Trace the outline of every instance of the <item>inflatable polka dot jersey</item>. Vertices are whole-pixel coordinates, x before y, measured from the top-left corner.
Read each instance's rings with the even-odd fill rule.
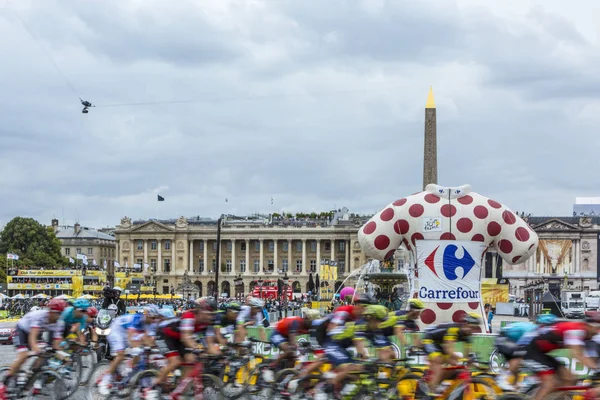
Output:
[[[471,191],[469,184],[453,189],[430,184],[425,191],[394,201],[369,220],[358,232],[358,240],[367,257],[379,260],[387,260],[391,258],[398,247],[403,243],[406,248],[413,253],[413,259],[418,261],[417,250],[417,242],[425,240],[449,240],[481,242],[486,246],[494,246],[504,261],[512,265],[524,263],[535,252],[538,242],[537,235],[524,220],[514,214],[509,208],[498,202]],[[420,326],[424,329],[427,325],[459,321],[466,312],[479,312],[485,321],[482,301],[472,302],[433,302],[423,298],[426,307],[421,314]],[[480,328],[484,333],[487,329],[485,323]]]

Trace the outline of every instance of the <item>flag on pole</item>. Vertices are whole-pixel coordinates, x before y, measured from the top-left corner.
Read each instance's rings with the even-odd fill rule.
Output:
[[[114,267],[119,268],[120,268],[120,265],[118,261],[114,261]]]
[[[107,266],[107,262],[108,261],[104,260],[103,265],[103,266],[106,271]]]
[[[19,256],[15,254],[9,253],[7,253],[7,259],[16,260],[20,259],[19,258]]]
[[[96,259],[93,259],[92,264],[93,266],[97,266],[97,264]]]
[[[69,261],[71,264],[75,263],[74,259],[70,257],[69,256]]]
[[[165,201],[164,197],[163,197],[159,195],[157,195],[157,201],[160,202]]]
[[[87,266],[88,264],[87,258],[86,258],[82,260],[83,265]]]
[[[76,258],[79,259],[83,260],[87,262],[87,256],[83,254],[77,254]]]

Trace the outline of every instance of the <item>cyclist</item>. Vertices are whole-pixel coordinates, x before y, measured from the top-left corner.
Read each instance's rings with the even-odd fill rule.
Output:
[[[388,337],[393,336],[397,318],[393,313],[390,314],[387,308],[381,305],[368,305],[362,315],[362,319],[357,323],[355,335],[357,339],[369,341],[376,350],[378,359],[384,362],[389,362],[395,357],[395,353],[393,349],[392,344]]]
[[[212,325],[215,313],[218,307],[217,302],[211,297],[209,298],[199,298],[194,301],[195,308],[184,312],[180,318],[172,319],[164,322],[159,329],[157,344],[167,358],[168,363],[165,367],[161,369],[152,386],[147,393],[147,398],[155,398],[159,396],[158,387],[169,374],[180,366],[183,360],[187,363],[196,363],[196,357],[192,354],[192,350],[205,347],[208,354],[214,354],[215,350],[214,341],[214,337],[206,335],[206,346],[204,346],[195,337],[205,335]],[[184,377],[190,373],[190,369],[186,368],[184,372]]]
[[[470,339],[474,328],[481,326],[482,320],[479,314],[475,313],[466,313],[459,323],[443,323],[436,326],[432,326],[426,329],[424,335],[422,343],[425,351],[428,355],[431,373],[431,377],[429,383],[430,390],[434,393],[438,390],[438,386],[443,380],[445,376],[443,366],[444,364],[457,365],[460,355],[455,352],[455,344],[460,341],[470,346]]]
[[[394,331],[398,340],[403,346],[407,346],[408,343],[404,334],[406,332],[419,332],[419,327],[416,322],[425,306],[423,302],[419,299],[413,299],[408,300],[408,310],[403,310],[395,312],[396,320],[396,327]],[[420,342],[419,338],[415,336],[413,341],[415,346],[420,347]]]
[[[351,372],[362,371],[362,365],[358,365],[348,350],[348,348],[355,346],[360,357],[369,358],[368,350],[360,338],[355,338],[355,321],[361,317],[367,306],[376,304],[377,300],[371,294],[362,294],[354,298],[354,305],[340,306],[332,313],[327,325],[327,337],[325,346],[325,354],[329,360],[337,370],[337,374],[332,380],[334,392],[338,393],[342,382]]]
[[[255,326],[259,328],[258,332],[259,338],[262,342],[267,342],[265,328],[269,327],[269,323],[263,313],[264,303],[261,299],[253,297],[247,300],[248,305],[242,306],[237,318],[237,328],[235,340],[236,344],[241,342],[247,337],[247,327],[251,326]]]
[[[585,342],[592,339],[599,331],[600,313],[587,311],[584,322],[576,321],[561,321],[549,326],[545,326],[536,331],[536,335],[528,346],[524,361],[525,365],[537,374],[541,382],[540,387],[536,393],[534,399],[541,400],[551,393],[558,386],[564,384],[574,384],[576,380],[568,369],[559,361],[548,353],[555,350],[565,348],[569,350],[571,358],[576,359],[592,370],[598,369],[598,364],[591,358],[585,356]],[[558,379],[554,378],[556,374]]]
[[[28,350],[40,355],[41,351],[38,341],[46,330],[49,332],[53,348],[58,349],[63,337],[64,323],[60,317],[66,306],[66,301],[59,299],[51,299],[48,304],[48,308],[27,313],[16,325],[16,333],[12,340],[17,352],[16,358],[11,365],[10,369],[5,379],[5,383],[11,377],[17,374],[29,355],[27,351]],[[37,367],[41,364],[42,360],[38,358]],[[41,386],[34,388],[41,389]]]
[[[96,307],[90,307],[87,311],[87,320],[86,324],[92,346],[94,349],[97,347],[98,337],[95,330],[96,326],[96,318],[99,312]]]
[[[140,345],[149,343],[147,337],[151,332],[153,323],[160,317],[158,306],[151,304],[144,306],[143,313],[127,314],[117,317],[110,325],[110,332],[107,337],[110,347],[112,355],[115,356],[101,381],[99,385],[99,392],[106,397],[110,394],[110,390],[112,378],[118,367],[125,357],[125,349],[132,348],[131,354],[135,357],[132,358],[132,366],[136,363],[138,358],[142,351]]]
[[[217,343],[224,346],[227,345],[228,337],[234,338],[237,319],[242,306],[236,302],[232,302],[225,305],[225,312],[221,311],[216,314],[213,331],[216,338]],[[223,330],[225,330],[225,335],[223,335]]]
[[[72,335],[78,339],[78,343],[82,346],[86,345],[86,339],[82,331],[86,329],[87,320],[88,318],[87,311],[91,306],[89,300],[85,299],[77,299],[71,303],[73,305],[65,309],[60,318],[64,321],[64,328],[63,337],[67,338]]]

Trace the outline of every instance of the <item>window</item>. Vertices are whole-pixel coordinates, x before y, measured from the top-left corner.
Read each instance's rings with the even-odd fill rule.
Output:
[[[65,251],[65,255],[70,255],[70,248],[66,248],[64,249]]]
[[[296,260],[296,272],[301,272],[302,270],[302,260]]]
[[[252,272],[259,273],[260,271],[260,261],[258,260],[254,260],[254,271]]]
[[[311,241],[310,246],[310,251],[312,252],[316,252],[317,244],[317,242],[315,241]]]
[[[215,252],[216,252],[217,248],[217,243],[218,242],[214,241],[212,243],[212,251]]]
[[[315,273],[316,271],[316,260],[310,260],[310,272],[311,272]]]
[[[246,243],[245,241],[241,243],[240,247],[242,251],[246,251]]]
[[[157,260],[155,259],[151,259],[150,262],[151,270],[152,272],[156,272],[157,268]]]
[[[231,271],[232,273],[232,262],[231,260],[227,260],[226,263],[226,272],[230,273]]]
[[[203,271],[204,273],[204,261],[205,260],[201,259],[199,261],[199,268],[198,272],[202,273]]]
[[[213,259],[212,262],[211,271],[208,272],[212,273],[216,271],[216,266],[217,264],[216,259]]]
[[[232,242],[230,241],[228,242],[227,243],[227,251],[232,251]]]
[[[171,268],[171,260],[169,259],[165,259],[164,262],[164,272],[170,272]]]
[[[269,272],[273,272],[274,270],[274,261],[272,260],[268,260],[267,263],[267,271]]]
[[[200,241],[199,244],[199,250],[202,251],[204,250],[204,241]]]
[[[81,248],[77,248],[76,251],[77,254],[81,254]]]
[[[260,241],[256,241],[254,242],[255,244],[255,251],[260,251],[260,246],[261,242]]]
[[[283,271],[288,271],[288,261],[287,259],[282,261],[282,267]]]
[[[171,243],[168,239],[166,242],[165,240],[165,250],[169,250],[171,247]]]
[[[246,271],[246,264],[245,260],[241,260],[240,263],[240,272],[245,273]]]
[[[331,251],[331,243],[330,241],[326,241],[325,244],[325,251]]]
[[[338,275],[343,275],[345,272],[345,261],[338,261]]]
[[[268,248],[270,252],[273,252],[274,250],[274,241],[269,241]]]
[[[116,256],[115,255],[115,249],[112,249],[112,257]]]
[[[283,242],[282,246],[282,250],[285,252],[289,251],[288,250],[288,242],[286,241],[284,242]]]
[[[88,250],[87,254],[89,255],[93,255],[93,248],[88,248]]]
[[[152,241],[151,244],[151,250],[157,250],[157,241]]]
[[[346,242],[344,241],[340,241],[339,244],[339,250],[340,252],[344,252],[346,247]]]
[[[302,252],[302,246],[303,242],[299,241],[297,241],[296,244],[296,251],[300,252],[301,250]]]
[[[137,243],[137,250],[143,250],[143,240],[138,240]]]

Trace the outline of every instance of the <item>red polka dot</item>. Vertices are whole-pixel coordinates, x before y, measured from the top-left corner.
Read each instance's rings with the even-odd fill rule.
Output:
[[[509,225],[511,225],[515,223],[516,222],[516,218],[514,214],[510,211],[509,210],[505,210],[502,214],[502,217],[505,223]]]
[[[443,310],[447,310],[452,307],[453,303],[436,303],[436,304],[439,308]]]
[[[390,250],[386,255],[384,259],[384,260],[388,260],[392,259],[393,256],[396,250],[392,249],[394,250]]]
[[[405,239],[407,238],[403,239],[403,243],[405,244],[407,250],[411,250],[411,246],[407,239]]]
[[[513,247],[512,243],[508,240],[501,240],[498,246],[501,251],[506,254],[512,253]]]
[[[440,236],[440,240],[456,240],[456,238],[454,234],[449,232],[445,232]]]
[[[488,224],[487,231],[490,236],[496,236],[499,234],[500,234],[502,228],[501,225],[494,221],[493,221]]]
[[[463,205],[468,205],[472,203],[473,202],[473,198],[469,195],[465,195],[457,199],[458,202]]]
[[[402,219],[395,222],[394,227],[395,232],[402,235],[406,234],[409,230],[410,226],[408,222],[408,221]]]
[[[461,322],[466,314],[467,314],[466,311],[462,310],[459,310],[453,313],[452,318],[453,322],[457,323]]]
[[[518,262],[521,258],[521,256],[515,256],[514,258],[513,256],[512,263],[514,264]]]
[[[478,302],[469,302],[468,305],[471,309],[476,310],[480,307],[480,303]]]
[[[435,195],[430,193],[431,194],[427,194],[424,198],[425,201],[432,204],[438,203],[440,200],[440,198],[439,197]]]
[[[530,233],[529,232],[526,228],[520,227],[518,227],[515,232],[515,235],[518,240],[522,242],[524,242],[528,241],[530,237]]]
[[[365,225],[363,229],[363,233],[369,235],[373,233],[376,229],[377,226],[375,222],[373,221],[371,221]]]
[[[390,239],[385,235],[380,235],[375,238],[374,243],[375,247],[380,250],[386,250],[390,243]]]
[[[484,242],[485,240],[484,236],[481,234],[477,234],[473,236],[471,240],[473,241]]]
[[[446,204],[441,207],[440,211],[443,216],[448,218],[454,216],[456,213],[456,208],[454,205],[448,204]]]
[[[421,321],[425,324],[430,324],[434,323],[436,319],[436,315],[434,311],[430,309],[426,309],[421,312],[420,317]]]
[[[488,204],[492,207],[496,209],[500,209],[502,206],[501,204],[493,200],[489,199],[488,200]]]
[[[392,208],[388,208],[382,212],[380,216],[381,220],[386,222],[391,220],[394,216],[394,211]]]
[[[473,225],[472,221],[468,218],[460,218],[457,222],[457,228],[460,232],[465,233],[467,233],[471,231],[473,227]]]
[[[420,204],[412,204],[409,209],[409,213],[412,217],[416,218],[421,216],[424,212],[424,207]]]
[[[473,211],[475,216],[480,219],[486,219],[489,214],[489,213],[486,207],[479,205],[475,207]]]
[[[471,326],[471,332],[474,333],[482,333],[482,330],[480,326]]]
[[[423,240],[424,238],[424,237],[421,233],[417,232],[413,234],[411,238],[411,242],[415,245],[417,240]]]
[[[391,204],[395,205],[393,206],[403,206],[407,201],[406,197],[401,199],[397,200]]]

